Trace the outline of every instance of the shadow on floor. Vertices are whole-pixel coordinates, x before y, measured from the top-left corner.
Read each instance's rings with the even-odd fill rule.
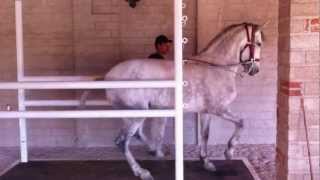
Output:
[[[48,162],[31,162],[24,164],[20,164],[16,166],[1,177],[0,180],[75,180],[139,180],[139,178],[134,177],[129,167],[125,161],[54,161]],[[212,173],[204,170],[199,161],[185,161],[185,179],[188,180],[254,180],[245,164],[240,160],[224,161],[226,160],[216,160],[218,161],[213,161],[217,168],[217,172]],[[142,167],[147,167],[151,172],[156,180],[174,180],[174,161],[140,161]]]

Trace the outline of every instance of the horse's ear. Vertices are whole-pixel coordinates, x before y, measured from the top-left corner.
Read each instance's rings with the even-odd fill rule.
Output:
[[[271,21],[269,20],[267,21],[263,24],[260,26],[259,25],[259,29],[265,29],[263,28],[267,27],[268,23],[269,25]]]

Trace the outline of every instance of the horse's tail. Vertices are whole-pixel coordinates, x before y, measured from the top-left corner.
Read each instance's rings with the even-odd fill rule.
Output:
[[[90,89],[86,90],[81,94],[79,101],[79,109],[84,109],[86,105],[86,102],[92,90]],[[95,81],[99,81],[104,80],[104,77],[98,77],[93,80]]]
[[[91,90],[86,90],[81,94],[80,98],[79,109],[84,109],[86,105],[86,101],[88,98],[91,92]]]

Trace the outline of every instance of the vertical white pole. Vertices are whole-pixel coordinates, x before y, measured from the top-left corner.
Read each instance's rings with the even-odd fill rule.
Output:
[[[23,40],[23,32],[22,11],[22,0],[15,0],[15,10],[16,30],[16,39],[17,59],[17,79],[18,81],[22,81],[24,76],[24,61]],[[19,118],[20,140],[20,148],[21,162],[26,162],[28,161],[27,146],[27,142],[26,123],[26,119]],[[19,111],[24,111],[25,109],[24,100],[25,102],[25,90],[19,88],[18,93],[18,101]]]
[[[175,19],[174,26],[175,32],[174,37],[175,35],[174,41],[175,49],[174,47],[175,59],[175,79],[176,83],[175,92],[175,108],[176,112],[175,119],[175,137],[176,149],[175,154],[176,158],[175,163],[176,171],[175,180],[184,180],[184,165],[183,158],[184,154],[183,141],[183,66],[182,39],[183,35],[182,24],[182,0],[175,0],[174,5],[174,13]]]
[[[196,122],[196,131],[197,141],[197,145],[200,146],[201,138],[201,114],[199,113],[197,113]]]

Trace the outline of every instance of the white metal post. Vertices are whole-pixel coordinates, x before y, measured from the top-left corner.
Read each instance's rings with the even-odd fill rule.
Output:
[[[183,157],[184,159],[183,136],[183,55],[182,50],[183,46],[182,45],[183,41],[182,40],[183,36],[182,15],[183,5],[182,0],[174,0],[174,17],[175,15],[174,24],[175,34],[174,43],[175,47],[174,50],[175,56],[174,54],[175,60],[175,79],[176,83],[175,92],[175,108],[176,112],[175,121],[175,140],[176,146],[175,157],[176,157],[175,161],[175,165],[176,169],[175,173],[176,180],[184,180],[184,164]]]
[[[23,31],[22,10],[22,0],[15,0],[15,10],[16,30],[16,39],[17,59],[17,79],[18,81],[22,81],[24,76],[24,61],[23,40]],[[26,123],[26,119],[20,117],[19,122],[19,128],[20,146],[21,158],[21,162],[27,162],[28,160],[27,147],[27,140]],[[19,111],[24,111],[25,109],[24,101],[25,99],[25,90],[21,88],[21,89],[18,90],[18,105]]]

